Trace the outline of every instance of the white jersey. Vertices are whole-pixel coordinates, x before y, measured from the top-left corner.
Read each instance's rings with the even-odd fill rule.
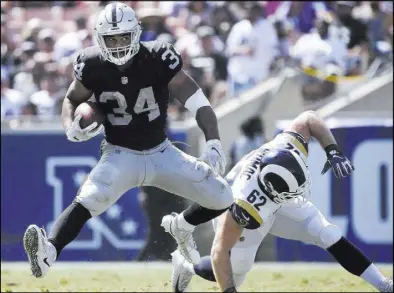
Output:
[[[266,194],[258,178],[260,161],[267,152],[272,149],[287,149],[292,150],[298,153],[305,162],[308,154],[308,146],[303,137],[297,133],[291,132],[282,132],[276,136],[273,140],[265,144],[258,149],[245,156],[229,173],[226,177],[227,180],[232,186],[234,201],[231,211],[234,219],[242,226],[248,229],[256,229],[271,221],[274,215],[281,205],[272,201],[270,195]]]

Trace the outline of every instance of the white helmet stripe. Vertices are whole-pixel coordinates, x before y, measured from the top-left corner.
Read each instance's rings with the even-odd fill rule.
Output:
[[[296,191],[298,187],[298,183],[295,177],[290,171],[283,167],[278,165],[271,164],[266,166],[261,170],[259,177],[260,176],[262,183],[265,176],[265,175],[269,173],[273,173],[278,175],[285,180],[289,188],[289,192],[294,192]]]

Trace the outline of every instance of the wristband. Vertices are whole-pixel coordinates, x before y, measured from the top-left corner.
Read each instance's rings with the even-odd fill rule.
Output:
[[[341,152],[339,150],[337,145],[335,144],[331,144],[324,148],[325,151],[327,156],[336,154],[340,154]]]

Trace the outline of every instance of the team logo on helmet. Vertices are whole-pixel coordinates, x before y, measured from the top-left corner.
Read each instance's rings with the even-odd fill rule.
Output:
[[[291,151],[285,149],[281,150],[270,150],[263,158],[260,166],[261,170],[260,171],[258,183],[261,188],[266,191],[268,197],[273,201],[279,204],[287,201],[301,196],[304,201],[309,190],[311,185],[311,180],[309,172],[305,163],[298,155]]]

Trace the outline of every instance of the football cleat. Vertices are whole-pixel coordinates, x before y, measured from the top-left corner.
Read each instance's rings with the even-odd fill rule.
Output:
[[[382,292],[393,292],[393,279],[394,278],[390,277],[382,281],[378,286],[379,291]]]
[[[44,277],[47,273],[50,266],[48,262],[47,247],[47,237],[44,229],[40,229],[37,225],[30,225],[25,232],[23,239],[24,248],[28,258],[32,275],[38,278]]]
[[[195,242],[193,238],[192,231],[189,231],[179,228],[176,220],[178,213],[172,213],[171,215],[167,215],[163,217],[162,221],[161,226],[164,227],[165,231],[171,234],[178,244],[178,248],[180,252],[185,258],[189,262],[197,265],[200,261],[200,255],[198,251],[197,252],[197,247]]]
[[[184,264],[186,260],[182,255],[178,249],[171,254],[172,258],[172,264],[173,268],[172,275],[172,286],[173,292],[186,292],[186,290],[193,276],[193,274],[186,268]]]

